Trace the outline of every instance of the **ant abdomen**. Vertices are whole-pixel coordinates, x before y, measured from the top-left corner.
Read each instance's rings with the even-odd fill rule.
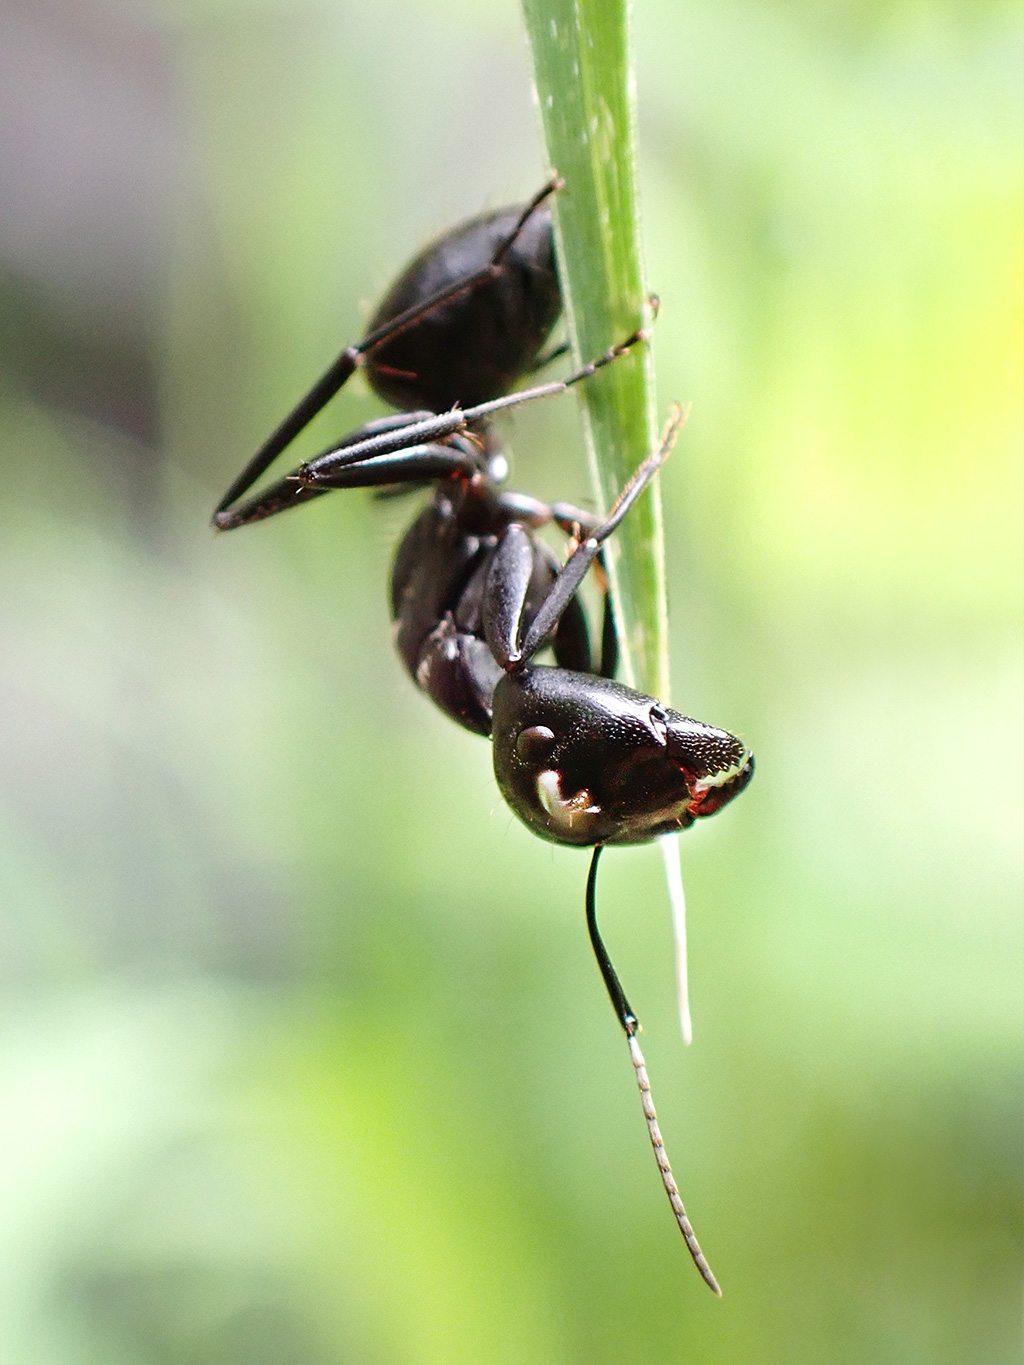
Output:
[[[555,264],[551,215],[547,202],[537,206],[516,233],[523,211],[521,206],[485,214],[459,225],[423,250],[393,284],[368,325],[371,333],[384,329],[391,320],[466,280],[466,286],[366,353],[363,364],[370,385],[382,400],[405,411],[425,410],[443,412],[454,406],[472,407],[510,392],[522,377],[536,367],[542,349],[562,310]]]

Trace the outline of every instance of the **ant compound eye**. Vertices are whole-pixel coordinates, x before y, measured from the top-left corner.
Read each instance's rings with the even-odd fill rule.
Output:
[[[518,733],[515,743],[516,755],[530,765],[547,758],[555,741],[555,734],[549,727],[541,725],[527,727]]]

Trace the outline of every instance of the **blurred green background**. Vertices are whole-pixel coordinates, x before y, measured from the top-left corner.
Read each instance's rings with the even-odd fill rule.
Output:
[[[654,345],[661,401],[693,400],[692,418],[664,474],[676,706],[743,735],[758,753],[758,777],[740,803],[683,841],[697,1041],[684,1053],[675,1017],[669,920],[657,850],[621,850],[605,858],[600,896],[608,945],[640,1014],[659,1113],[683,1192],[726,1299],[714,1301],[690,1266],[654,1171],[625,1050],[585,939],[582,854],[541,845],[499,802],[487,744],[454,728],[410,686],[392,654],[384,595],[390,554],[411,507],[352,493],[224,538],[207,529],[212,505],[260,439],[361,323],[396,270],[433,235],[466,215],[527,196],[545,175],[514,0],[124,0],[6,0],[0,11],[0,447],[4,464],[0,548],[0,1359],[4,1365],[557,1365],[1009,1362],[1018,1359],[1021,1137],[1020,9],[994,0],[727,0],[719,5],[643,0],[635,13],[647,270],[663,304]],[[515,486],[542,496],[587,497],[574,404],[566,400],[509,419]],[[305,438],[307,453],[380,410],[359,380]]]

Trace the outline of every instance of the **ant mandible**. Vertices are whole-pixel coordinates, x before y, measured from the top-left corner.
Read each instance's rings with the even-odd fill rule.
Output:
[[[736,737],[687,717],[613,680],[617,656],[615,622],[606,591],[600,653],[593,650],[577,590],[605,544],[666,458],[683,419],[677,409],[659,448],[641,464],[604,520],[566,503],[549,504],[501,489],[508,466],[489,418],[506,408],[565,391],[647,339],[641,329],[566,379],[511,392],[517,382],[566,348],[541,353],[561,310],[549,199],[562,185],[555,179],[526,205],[469,219],[428,247],[402,273],[378,308],[363,341],[348,347],[264,443],[232,484],[213,515],[215,528],[232,530],[341,488],[432,485],[432,496],[398,545],[391,577],[391,610],[399,653],[415,683],[461,726],[492,739],[495,777],[506,803],[534,833],[553,842],[594,848],[585,892],[588,931],[608,994],[628,1042],[654,1152],[677,1223],[700,1273],[716,1295],[721,1292],[693,1233],[665,1152],[636,1035],[639,1026],[597,930],[595,876],[604,845],[645,843],[715,813],[748,785],[754,757]],[[359,367],[375,392],[401,412],[368,423],[245,502],[239,500]],[[533,533],[553,523],[576,542],[565,564]],[[537,665],[535,655],[550,644],[555,665]]]

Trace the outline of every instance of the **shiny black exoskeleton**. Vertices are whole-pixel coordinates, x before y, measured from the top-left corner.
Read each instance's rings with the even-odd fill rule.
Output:
[[[509,671],[496,687],[493,729],[495,773],[505,800],[534,833],[555,842],[582,846],[641,843],[691,826],[696,818],[714,814],[746,785],[753,772],[753,758],[735,737],[691,719],[632,689],[560,668],[534,666]]]
[[[554,842],[595,848],[587,888],[587,925],[607,989],[630,1044],[654,1148],[675,1215],[702,1275],[718,1292],[678,1196],[660,1138],[636,1034],[638,1026],[596,929],[595,886],[598,855],[605,844],[642,844],[714,813],[747,786],[754,758],[736,737],[683,715],[613,680],[617,650],[613,617],[607,598],[600,650],[594,650],[577,591],[610,537],[667,456],[681,421],[678,412],[659,449],[644,461],[604,521],[568,504],[548,504],[502,489],[506,463],[489,420],[497,411],[570,388],[647,338],[639,331],[567,379],[508,394],[515,381],[544,362],[540,353],[560,311],[548,197],[558,186],[552,182],[527,206],[473,219],[444,236],[409,265],[376,311],[367,338],[346,351],[255,454],[218,506],[213,524],[226,530],[265,518],[335,489],[432,484],[432,495],[397,547],[391,580],[391,610],[399,653],[415,683],[461,726],[492,739],[495,776],[507,804],[534,833]],[[403,411],[370,423],[243,503],[241,497],[359,366],[379,395]],[[565,531],[575,547],[564,564],[534,532],[551,523]],[[535,657],[550,645],[555,664],[538,664]]]
[[[537,367],[541,351],[562,310],[555,265],[550,206],[544,198],[526,206],[480,215],[452,230],[417,256],[391,287],[369,322],[370,336],[384,334],[386,339],[368,347],[363,367],[373,390],[385,401],[398,409],[440,412],[455,406],[475,406],[508,393],[526,373]],[[394,320],[411,315],[416,321],[396,330]],[[424,309],[425,300],[443,300]],[[452,285],[461,282],[453,295]]]

